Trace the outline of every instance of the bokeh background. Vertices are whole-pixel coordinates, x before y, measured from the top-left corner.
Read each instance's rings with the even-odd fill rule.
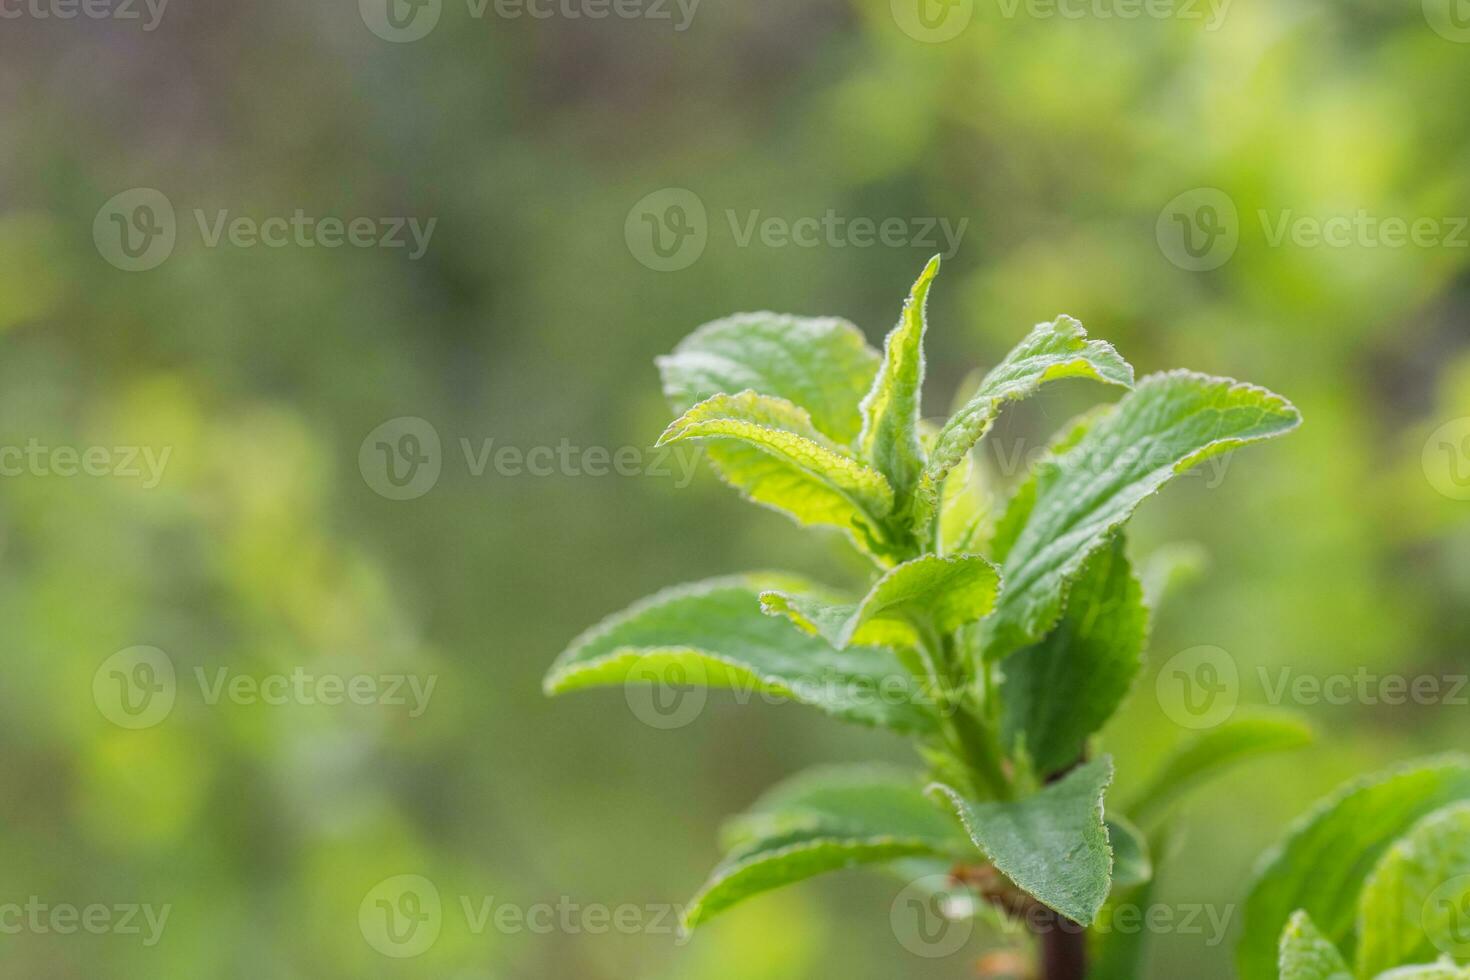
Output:
[[[847,316],[878,342],[925,258],[949,252],[931,302],[929,415],[940,415],[970,368],[994,362],[1031,323],[1070,312],[1145,372],[1182,366],[1249,379],[1291,396],[1307,418],[1298,434],[1233,457],[1225,482],[1182,480],[1142,507],[1130,543],[1140,557],[1169,542],[1198,541],[1210,567],[1157,618],[1147,671],[1106,736],[1126,792],[1184,734],[1154,694],[1158,665],[1193,645],[1221,646],[1239,664],[1242,706],[1270,700],[1261,675],[1464,675],[1470,622],[1470,231],[1470,13],[1446,3],[1189,2],[1128,18],[1128,0],[1074,3],[704,0],[692,9],[648,1],[598,19],[595,0],[535,9],[432,0],[424,7],[351,2],[234,4],[193,0],[65,18],[66,0],[6,0],[0,13],[0,447],[0,620],[5,624],[0,689],[0,902],[170,906],[162,937],[21,928],[0,936],[4,977],[537,978],[966,977],[990,941],[982,931],[951,958],[916,959],[889,927],[894,880],[855,872],[785,890],[727,914],[685,944],[663,929],[473,928],[462,907],[643,906],[684,902],[717,860],[717,825],[778,778],[823,761],[913,758],[904,743],[791,707],[714,696],[693,723],[672,732],[645,725],[619,690],[543,700],[540,676],[569,638],[601,616],[665,584],[774,564],[849,582],[861,571],[838,542],[741,503],[709,474],[604,476],[471,465],[484,447],[649,447],[667,419],[652,361],[698,323],[746,308]],[[1371,704],[1296,704],[1321,734],[1313,749],[1245,769],[1191,798],[1159,901],[1234,906],[1257,854],[1312,800],[1354,772],[1466,743],[1466,704]],[[304,215],[435,221],[427,249],[210,243],[194,215],[264,218]],[[432,676],[428,705],[210,702],[196,676]],[[432,880],[443,901],[441,935],[420,956],[388,957],[367,942],[358,911],[381,881],[410,873]],[[365,441],[386,419],[421,418],[440,439],[439,475],[421,495],[396,500]],[[177,673],[171,711],[141,728],[119,724],[108,663],[135,670],[138,645],[162,650]],[[1072,382],[1012,410],[989,439],[1007,452],[1036,442],[1103,391]],[[1229,977],[1234,929],[1224,945],[1177,933],[1154,936],[1150,977]],[[888,242],[824,231],[812,245],[742,234],[751,220],[819,218],[902,220]],[[132,260],[107,233],[155,227],[135,189],[161,194],[174,215],[175,243]],[[1358,215],[1430,222],[1416,242],[1360,220],[1330,243],[1311,239],[1310,226]],[[923,240],[928,220],[965,228],[956,247]],[[683,249],[669,259],[653,251],[653,228]],[[68,477],[67,447],[96,465]]]

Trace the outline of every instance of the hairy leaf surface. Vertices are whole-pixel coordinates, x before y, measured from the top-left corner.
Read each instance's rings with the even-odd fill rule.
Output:
[[[1457,951],[1463,956],[1470,951],[1470,803],[1457,803],[1426,817],[1389,848],[1365,883],[1358,904],[1358,948],[1356,964],[1359,977],[1368,980],[1381,971],[1432,960],[1445,951]]]
[[[768,614],[786,616],[807,632],[819,634],[835,647],[844,648],[853,643],[914,644],[930,629],[945,633],[981,618],[992,609],[1000,585],[996,568],[983,557],[972,555],[945,557],[927,555],[893,567],[876,582],[863,599],[855,603],[833,602],[818,594],[773,590],[761,594],[761,606]]]
[[[657,359],[665,394],[678,414],[717,394],[733,394],[747,390],[787,400],[807,410],[814,426],[831,440],[850,445],[861,428],[860,402],[871,386],[881,358],[867,343],[861,331],[848,321],[833,317],[806,317],[762,312],[739,314],[701,326],[677,345],[672,353]]]
[[[939,493],[948,472],[962,461],[993,424],[1005,402],[1025,398],[1049,381],[1075,377],[1091,378],[1109,384],[1133,387],[1133,369],[1108,342],[1090,339],[1080,323],[1067,315],[1048,323],[1038,324],[983,380],[974,394],[946,423],[937,436],[913,498],[911,522],[917,531],[927,527],[934,514]]]
[[[923,342],[926,325],[925,306],[929,290],[941,262],[937,254],[928,263],[913,286],[904,304],[898,323],[886,337],[882,362],[871,388],[861,403],[862,427],[858,441],[860,456],[888,477],[898,496],[905,499],[917,481],[924,462],[919,430],[924,363]]]
[[[761,613],[759,593],[774,587],[807,591],[819,588],[803,579],[770,572],[713,579],[668,589],[610,617],[578,638],[557,660],[543,684],[548,695],[594,687],[644,683],[697,686],[777,694],[845,719],[905,731],[928,732],[934,725],[925,696],[894,654],[881,648],[856,647],[837,652],[826,642]]]
[[[1352,976],[1340,952],[1334,944],[1321,934],[1305,911],[1297,911],[1292,915],[1283,932],[1278,945],[1279,980],[1351,980]]]
[[[1108,895],[1114,858],[1103,819],[1103,795],[1114,774],[1110,757],[1104,757],[1079,767],[1034,795],[1012,802],[974,802],[949,786],[933,783],[929,792],[949,802],[963,822],[973,842],[1013,883],[1052,909],[1083,925],[1091,924]]]
[[[685,439],[714,440],[709,455],[723,479],[753,500],[785,512],[801,523],[831,525],[852,532],[857,528],[872,528],[893,506],[893,492],[883,475],[856,460],[816,430],[805,410],[782,399],[747,391],[732,395],[718,394],[694,406],[667,428],[657,443],[662,445]],[[860,544],[867,538],[855,535]]]
[[[1040,638],[1062,612],[1066,590],[1087,559],[1141,502],[1175,476],[1207,458],[1251,442],[1282,434],[1298,425],[1299,413],[1283,398],[1257,387],[1185,371],[1150,376],[1109,411],[1100,415],[1062,456],[1040,462],[1032,497],[1017,497],[1026,519],[1017,531],[1010,514],[1005,520],[1015,531],[1002,567],[1006,587],[987,629],[987,656],[998,659]]]
[[[1133,575],[1119,534],[1112,543],[1096,552],[1084,566],[1069,595],[1063,617],[1042,641],[1017,652],[1005,662],[1001,687],[1001,732],[1006,746],[1024,745],[1039,775],[1048,775],[1077,762],[1088,738],[1105,724],[1121,703],[1139,669],[1148,630],[1148,612],[1144,606],[1141,587]]]
[[[916,776],[884,767],[830,767],[808,772],[774,788],[726,829],[726,841],[734,848],[686,910],[684,924],[688,930],[753,895],[842,868],[920,856],[954,858],[966,855],[970,846],[956,822],[926,797]]]
[[[1276,938],[1294,910],[1306,910],[1322,933],[1334,943],[1345,943],[1352,938],[1357,910],[1357,896],[1365,880],[1389,845],[1422,818],[1443,807],[1470,798],[1470,758],[1449,754],[1350,782],[1294,824],[1283,842],[1264,856],[1244,908],[1244,931],[1236,954],[1241,980],[1273,980]]]

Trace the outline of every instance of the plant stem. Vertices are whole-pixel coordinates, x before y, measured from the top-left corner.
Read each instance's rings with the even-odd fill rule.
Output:
[[[1042,979],[1047,980],[1087,980],[1088,963],[1086,933],[1082,926],[1048,909],[1046,914],[1034,923],[1038,936],[1041,953]]]
[[[981,786],[989,790],[996,799],[1009,801],[1013,795],[1013,788],[1001,764],[1001,755],[998,743],[990,729],[962,702],[954,706],[954,715],[951,721],[951,727],[966,762]]]

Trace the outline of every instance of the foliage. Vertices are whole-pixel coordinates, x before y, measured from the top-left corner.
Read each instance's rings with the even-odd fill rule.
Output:
[[[1279,969],[1280,980],[1453,980],[1470,976],[1463,964],[1470,956],[1470,774],[1470,758],[1454,755],[1417,762],[1351,782],[1305,816],[1263,860],[1246,906],[1246,926],[1237,951],[1242,980],[1267,980]],[[1351,968],[1340,950],[1351,947],[1357,950]]]
[[[842,319],[745,314],[703,326],[658,363],[677,417],[660,441],[700,440],[721,477],[750,499],[804,524],[838,527],[873,566],[871,581],[855,589],[832,588],[781,575],[752,575],[672,589],[608,619],[572,644],[546,678],[546,692],[631,683],[751,684],[844,718],[893,729],[915,738],[928,775],[841,771],[802,776],[774,791],[741,820],[728,856],[685,915],[690,929],[750,896],[839,868],[922,858],[956,867],[955,882],[974,880],[966,865],[1003,877],[1014,914],[1020,901],[1090,926],[1114,889],[1145,884],[1152,870],[1150,846],[1106,798],[1114,762],[1089,744],[1120,706],[1140,665],[1150,620],[1145,594],[1126,553],[1123,526],[1139,504],[1175,476],[1210,457],[1294,429],[1300,417],[1287,400],[1255,386],[1188,372],[1159,373],[1138,381],[1118,352],[1066,315],[1036,326],[984,379],[948,422],[934,431],[921,422],[927,296],[940,266],[937,256],[922,271],[880,356]],[[1088,378],[1126,390],[1122,399],[1073,421],[1006,501],[988,500],[962,464],[1006,403],[1070,376]],[[1230,725],[1180,749],[1135,813],[1155,818],[1185,783],[1251,753],[1300,745],[1302,728],[1278,719]],[[994,521],[945,522],[946,495],[975,494]]]

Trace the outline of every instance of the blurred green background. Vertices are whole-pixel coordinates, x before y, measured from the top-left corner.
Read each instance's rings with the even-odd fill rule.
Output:
[[[717,825],[778,778],[823,761],[913,758],[904,743],[799,709],[714,695],[697,720],[674,732],[644,725],[618,690],[545,701],[539,680],[552,658],[586,624],[665,584],[755,567],[789,566],[844,583],[861,571],[838,542],[741,503],[710,474],[605,476],[474,465],[484,447],[649,447],[667,419],[652,360],[700,322],[747,308],[848,316],[878,342],[927,256],[949,252],[931,302],[929,415],[940,415],[970,368],[994,362],[1032,323],[1070,312],[1145,372],[1181,366],[1253,380],[1292,397],[1307,419],[1300,433],[1233,458],[1224,484],[1183,479],[1143,507],[1131,537],[1136,556],[1184,539],[1208,550],[1210,570],[1157,618],[1147,671],[1106,736],[1126,791],[1183,735],[1153,693],[1160,663],[1196,644],[1224,647],[1239,665],[1241,704],[1267,702],[1260,672],[1463,675],[1470,632],[1470,232],[1470,31],[1451,4],[1283,1],[1132,8],[1127,1],[956,0],[634,3],[600,19],[595,0],[526,9],[446,0],[314,4],[171,2],[160,14],[59,17],[66,0],[0,3],[0,448],[0,613],[6,626],[0,705],[0,904],[169,906],[161,936],[0,926],[0,974],[8,977],[533,978],[966,977],[992,940],[981,930],[953,957],[916,959],[889,928],[895,881],[854,871],[776,893],[729,913],[684,944],[663,929],[478,927],[463,907],[639,906],[684,902],[717,860]],[[1464,704],[1390,704],[1300,704],[1322,736],[1306,753],[1251,766],[1191,799],[1159,901],[1234,908],[1256,855],[1312,800],[1354,772],[1466,743]],[[209,241],[218,214],[259,222],[296,213],[435,222],[426,249]],[[433,677],[428,705],[268,703],[206,694],[222,676]],[[417,956],[384,956],[358,922],[380,881],[425,876],[443,900],[439,939]],[[369,433],[396,417],[421,418],[440,439],[439,476],[420,496],[391,500]],[[137,679],[135,646],[161,649],[177,674],[168,715],[140,728],[119,724],[110,663]],[[986,451],[1034,446],[1074,410],[1109,393],[1075,382],[1008,411]],[[1155,936],[1150,977],[1229,977],[1234,929],[1224,945],[1181,933]],[[751,220],[824,218],[846,223],[798,242],[744,233]],[[1309,227],[1358,214],[1429,223],[1416,242],[1364,220],[1328,242]],[[129,258],[118,236],[158,228],[169,216],[137,187],[165,198],[177,240]],[[860,222],[893,219],[899,231],[865,245]],[[964,231],[950,250],[930,221]]]

